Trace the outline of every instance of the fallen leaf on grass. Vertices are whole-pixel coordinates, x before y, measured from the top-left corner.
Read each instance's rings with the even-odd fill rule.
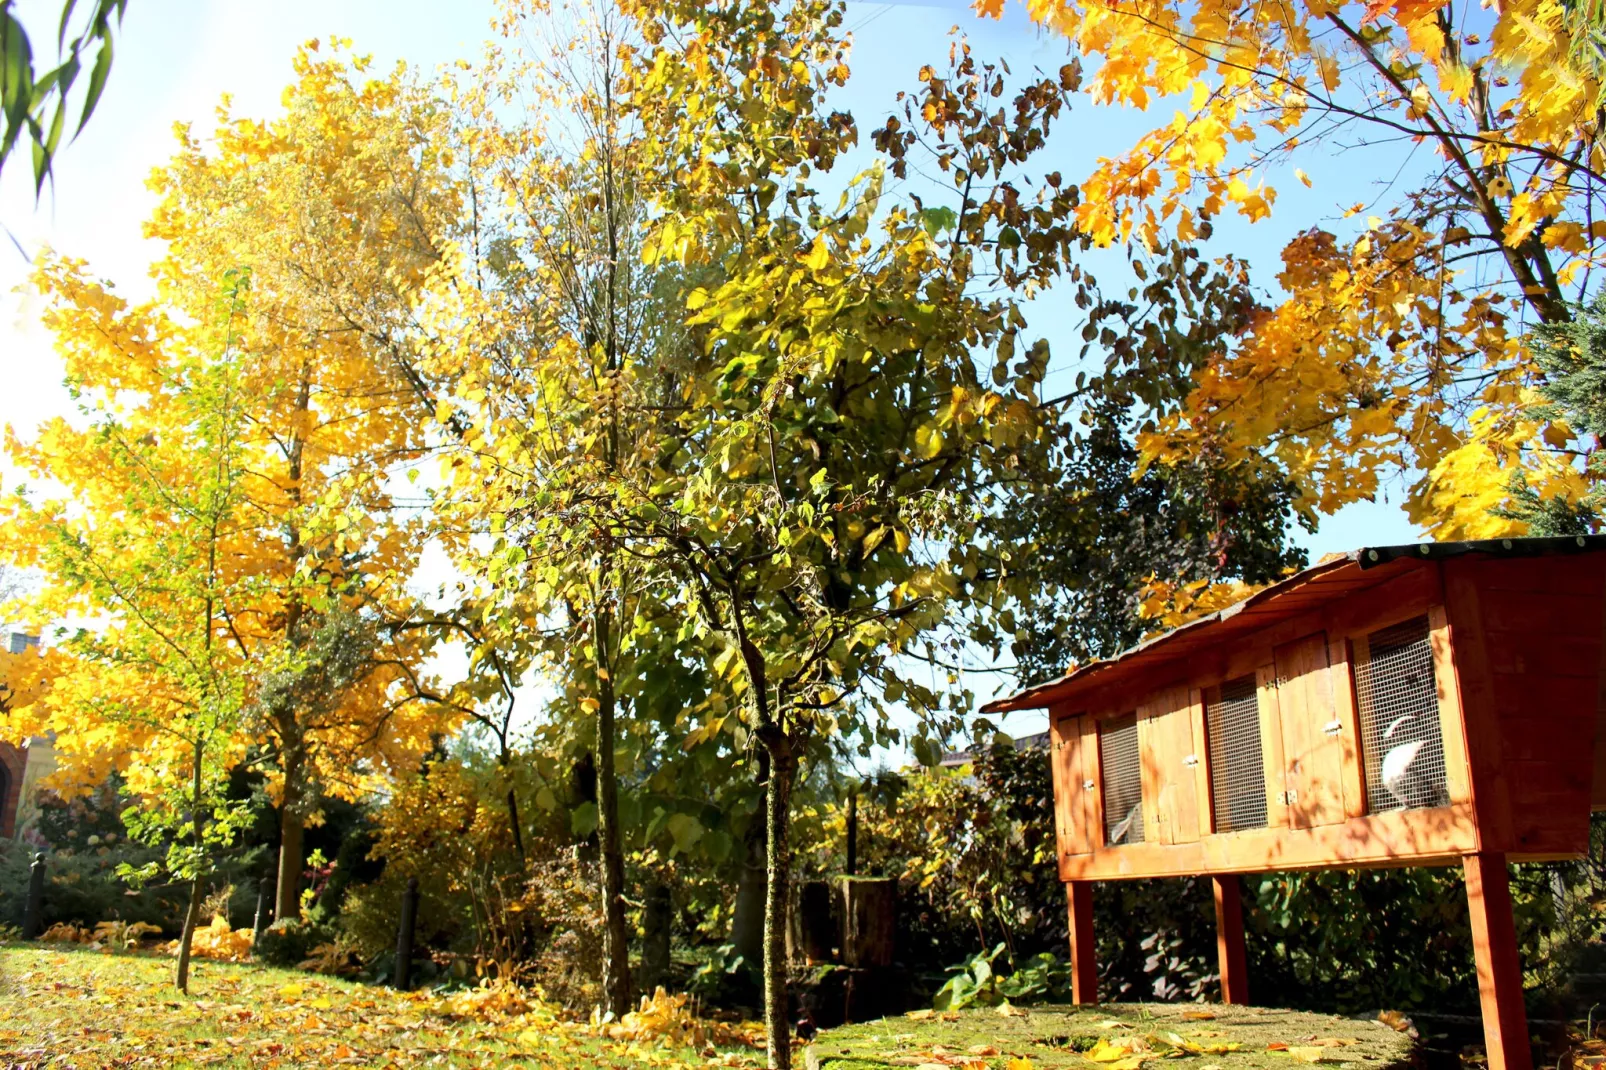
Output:
[[[999,1050],[995,1047],[985,1044],[978,1044],[969,1047],[967,1050],[971,1055],[982,1056],[994,1056],[999,1054]]]
[[[1083,1055],[1088,1060],[1096,1062],[1112,1062],[1127,1056],[1132,1050],[1124,1045],[1113,1044],[1102,1038]]]
[[[1184,1020],[1196,1021],[1213,1020],[1216,1016],[1213,1012],[1200,1010],[1187,1010],[1182,1012],[1180,1017]]]
[[[1328,1049],[1320,1046],[1291,1046],[1287,1048],[1287,1053],[1297,1060],[1311,1064],[1327,1061],[1328,1057]]]
[[[1114,1044],[1102,1038],[1083,1057],[1094,1062],[1109,1064],[1110,1070],[1136,1070],[1144,1058],[1150,1056],[1148,1052],[1139,1053],[1133,1043],[1126,1042]]]
[[[299,984],[286,984],[277,990],[278,995],[284,998],[291,999],[299,998],[304,992],[304,986]]]
[[[1399,1011],[1385,1010],[1378,1014],[1378,1021],[1387,1026],[1399,1032],[1409,1032],[1413,1027],[1412,1020]]]
[[[907,1012],[906,1017],[912,1020],[924,1020],[932,1018],[935,1012],[930,1008],[927,1008],[918,1010]]]
[[[1011,1005],[1007,1002],[1002,1003],[995,1009],[1000,1016],[1011,1017],[1009,1016],[1027,1017],[1027,1011],[1017,1008]]]
[[[1023,1058],[1011,1058],[1006,1065],[1005,1070],[1033,1070],[1033,1066],[1029,1059]]]

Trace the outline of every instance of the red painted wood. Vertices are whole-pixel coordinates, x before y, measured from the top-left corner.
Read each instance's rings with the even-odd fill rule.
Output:
[[[1489,1070],[1533,1070],[1522,988],[1522,975],[1513,918],[1505,856],[1497,851],[1469,854],[1463,859]]]
[[[1072,975],[1073,1002],[1078,1005],[1090,1005],[1096,1003],[1098,998],[1097,983],[1096,943],[1093,928],[1092,894],[1093,886],[1090,882],[1073,881],[1066,884]]]
[[[1239,876],[1235,874],[1215,875],[1212,880],[1216,916],[1218,958],[1223,1003],[1247,1005],[1250,999]]]

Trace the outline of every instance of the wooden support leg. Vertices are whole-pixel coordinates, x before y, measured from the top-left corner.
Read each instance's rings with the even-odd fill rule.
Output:
[[[1246,1005],[1250,1001],[1245,949],[1245,939],[1239,878],[1235,873],[1212,877],[1217,931],[1217,943],[1222,999],[1224,1003]]]
[[[1091,1005],[1097,1002],[1096,950],[1093,925],[1092,883],[1084,881],[1066,882],[1072,975],[1073,1002],[1078,1005]]]
[[[1498,851],[1465,855],[1463,861],[1489,1070],[1533,1070],[1505,855]]]

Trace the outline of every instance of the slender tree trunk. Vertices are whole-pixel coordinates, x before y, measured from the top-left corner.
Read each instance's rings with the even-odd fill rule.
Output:
[[[521,822],[515,790],[510,786],[507,791],[506,800],[510,826],[516,851],[522,866],[527,857],[522,835]]]
[[[294,707],[279,713],[278,731],[284,778],[280,849],[276,888],[275,921],[300,918],[299,884],[304,862],[303,772],[305,760],[305,740]],[[299,429],[292,438],[287,460],[286,492],[292,507],[301,505],[305,439]],[[300,642],[299,626],[304,608],[299,596],[293,592],[286,608],[285,639],[289,645]],[[302,419],[310,410],[311,371],[304,363],[295,404],[295,413]],[[289,565],[293,575],[305,554],[299,524],[292,519],[289,534]]]
[[[194,844],[197,854],[189,901],[180,940],[180,950],[176,973],[176,986],[184,994],[188,994],[189,972],[194,936],[198,923],[201,904],[204,870],[200,853],[204,845],[203,832],[202,799],[204,745],[198,738],[194,745],[194,763],[191,800]]]
[[[786,940],[790,878],[789,806],[794,762],[789,752],[771,753],[771,773],[766,794],[766,817],[768,848],[767,882],[764,927],[764,1008],[769,1070],[789,1070],[792,1064],[788,1007]]]
[[[616,698],[612,679],[607,667],[611,627],[609,611],[600,607],[596,614],[595,640],[597,653],[599,696],[596,731],[598,828],[601,854],[601,877],[605,924],[603,936],[603,990],[605,1010],[620,1018],[630,1010],[631,989],[628,937],[625,913],[623,856],[618,815],[618,785],[615,758]]]
[[[503,775],[507,780],[506,803],[510,829],[522,870],[527,860],[525,845],[523,841],[521,821],[517,801],[516,791],[511,778],[511,755],[504,744],[499,756],[499,761]]]
[[[181,935],[176,977],[176,987],[187,996],[194,935],[198,926],[202,897],[202,877],[198,872],[192,883],[185,919]]]

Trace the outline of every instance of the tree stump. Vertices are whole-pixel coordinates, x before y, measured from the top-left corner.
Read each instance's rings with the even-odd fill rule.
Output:
[[[860,877],[842,877],[841,881],[842,927],[842,962],[849,967],[864,968],[890,967],[893,963],[896,920],[896,881],[892,878]]]
[[[830,884],[820,879],[800,883],[795,900],[792,956],[794,960],[801,959],[811,966],[831,961],[835,943],[836,929]]]

